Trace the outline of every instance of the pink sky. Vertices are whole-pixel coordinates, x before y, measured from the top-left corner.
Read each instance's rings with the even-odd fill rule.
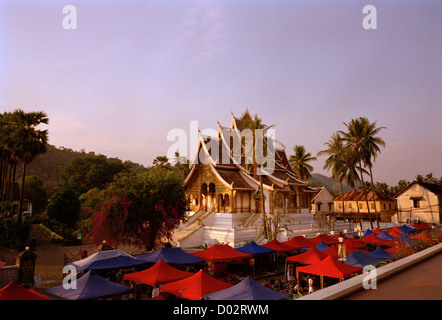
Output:
[[[378,30],[362,29],[363,7],[368,3],[361,1],[235,1],[231,0],[179,1],[70,1],[77,8],[77,30],[63,29],[63,5],[58,1],[1,1],[0,6],[0,112],[22,108],[27,111],[44,110],[49,116],[50,144],[78,150],[82,149],[149,165],[157,155],[165,155],[172,142],[167,141],[167,133],[174,128],[189,130],[190,121],[198,121],[201,128],[217,128],[217,121],[229,126],[231,112],[238,116],[248,107],[252,114],[258,113],[266,124],[275,124],[276,136],[287,148],[288,155],[296,144],[304,145],[313,155],[322,149],[333,132],[344,129],[343,123],[362,115],[388,128],[380,133],[387,145],[375,163],[375,180],[395,185],[399,179],[413,180],[416,175],[432,172],[435,177],[442,177],[442,110],[442,26],[440,1],[370,1],[377,9]],[[324,157],[313,163],[316,172],[331,175],[323,170]]]

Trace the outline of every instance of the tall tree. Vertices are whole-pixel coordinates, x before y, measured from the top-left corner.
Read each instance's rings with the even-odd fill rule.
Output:
[[[368,119],[360,117],[352,120],[348,123],[343,123],[347,128],[347,132],[339,131],[342,136],[343,141],[347,144],[345,148],[348,148],[352,154],[351,157],[355,159],[359,163],[360,175],[361,180],[369,217],[370,223],[371,228],[373,229],[373,225],[368,199],[367,191],[365,186],[364,179],[362,171],[362,162],[365,158],[367,133],[367,127]]]
[[[313,167],[308,163],[317,160],[317,158],[312,156],[311,153],[308,153],[303,145],[296,145],[293,149],[295,155],[290,155],[289,160],[290,164],[294,170],[297,174],[298,179],[306,181],[311,177],[311,172],[313,171]]]
[[[10,133],[13,140],[13,147],[9,150],[12,154],[12,157],[22,164],[22,175],[20,195],[20,201],[17,222],[20,226],[22,218],[23,200],[26,171],[26,166],[30,163],[40,154],[46,152],[46,147],[48,139],[48,131],[36,129],[41,124],[49,124],[49,119],[45,113],[41,111],[27,113],[20,109],[16,109],[13,113],[10,119]]]
[[[376,127],[376,122],[370,123],[367,118],[362,118],[362,121],[364,121],[364,130],[365,128],[364,140],[362,144],[362,155],[363,161],[366,167],[368,167],[371,181],[371,189],[374,193],[374,181],[372,167],[373,169],[373,164],[378,155],[381,151],[379,146],[385,147],[385,141],[377,135],[382,130],[387,128],[385,127]],[[374,206],[377,225],[378,229],[380,227],[379,222],[379,218],[375,198],[373,193],[373,202]]]
[[[356,184],[360,182],[361,180],[358,174],[358,168],[360,172],[367,172],[362,168],[358,167],[357,164],[358,160],[354,153],[350,150],[346,149],[343,156],[344,161],[342,166],[338,169],[338,175],[345,177],[347,185],[351,187],[355,196],[356,203],[357,209],[357,220],[359,220],[360,230],[362,230],[362,220],[359,205],[359,201],[357,195]]]
[[[262,119],[256,113],[253,118],[246,118],[244,122],[244,129],[248,129],[252,131],[253,140],[250,142],[253,143],[253,166],[252,164],[253,175],[255,179],[258,178],[260,184],[261,202],[262,223],[263,233],[265,238],[269,239],[269,234],[267,225],[267,221],[265,206],[265,202],[264,189],[262,179],[262,175],[257,172],[259,162],[257,158],[258,154],[264,154],[259,152],[258,152],[257,148],[260,147],[267,149],[266,145],[267,141],[265,138],[263,146],[259,146],[255,143],[256,141],[256,136],[257,130],[262,130],[264,135],[268,132],[268,130],[274,127],[274,125],[267,125],[263,123]],[[262,152],[265,150],[261,150]],[[247,148],[247,146],[244,147]]]
[[[329,171],[331,169],[332,177],[337,179],[340,185],[341,195],[342,199],[342,213],[345,218],[345,207],[344,200],[343,181],[346,175],[341,170],[344,165],[344,145],[340,135],[338,132],[332,134],[328,142],[324,143],[328,148],[319,152],[318,152],[317,156],[321,156],[325,155],[329,157],[325,161],[323,169]]]
[[[153,163],[154,167],[169,168],[170,168],[169,158],[168,160],[167,156],[158,156],[154,159]]]

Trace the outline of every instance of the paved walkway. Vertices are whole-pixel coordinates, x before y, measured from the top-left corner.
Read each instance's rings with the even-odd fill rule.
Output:
[[[346,300],[442,300],[442,253],[441,253],[410,268],[401,272],[400,273],[377,284],[377,289],[363,290],[346,298]]]

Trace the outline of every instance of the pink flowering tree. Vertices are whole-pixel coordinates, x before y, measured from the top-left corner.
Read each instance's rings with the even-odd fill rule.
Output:
[[[174,230],[179,226],[180,220],[184,218],[185,212],[185,197],[180,176],[173,171],[158,168],[142,174],[128,173],[120,174],[112,184],[103,192],[102,199],[97,206],[92,229],[90,235],[93,241],[97,245],[101,244],[103,240],[112,245],[137,245],[148,250],[154,249],[155,244],[171,240]]]

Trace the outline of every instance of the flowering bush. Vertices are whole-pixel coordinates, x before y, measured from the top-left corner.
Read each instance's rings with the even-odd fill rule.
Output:
[[[115,246],[121,244],[142,246],[149,250],[153,249],[156,243],[165,240],[170,240],[173,234],[174,229],[179,226],[180,220],[184,218],[185,210],[185,198],[181,180],[177,174],[171,171],[161,170],[152,170],[147,173],[138,174],[130,173],[120,175],[102,194],[102,199],[97,206],[90,235],[95,244],[99,245],[104,240]]]

